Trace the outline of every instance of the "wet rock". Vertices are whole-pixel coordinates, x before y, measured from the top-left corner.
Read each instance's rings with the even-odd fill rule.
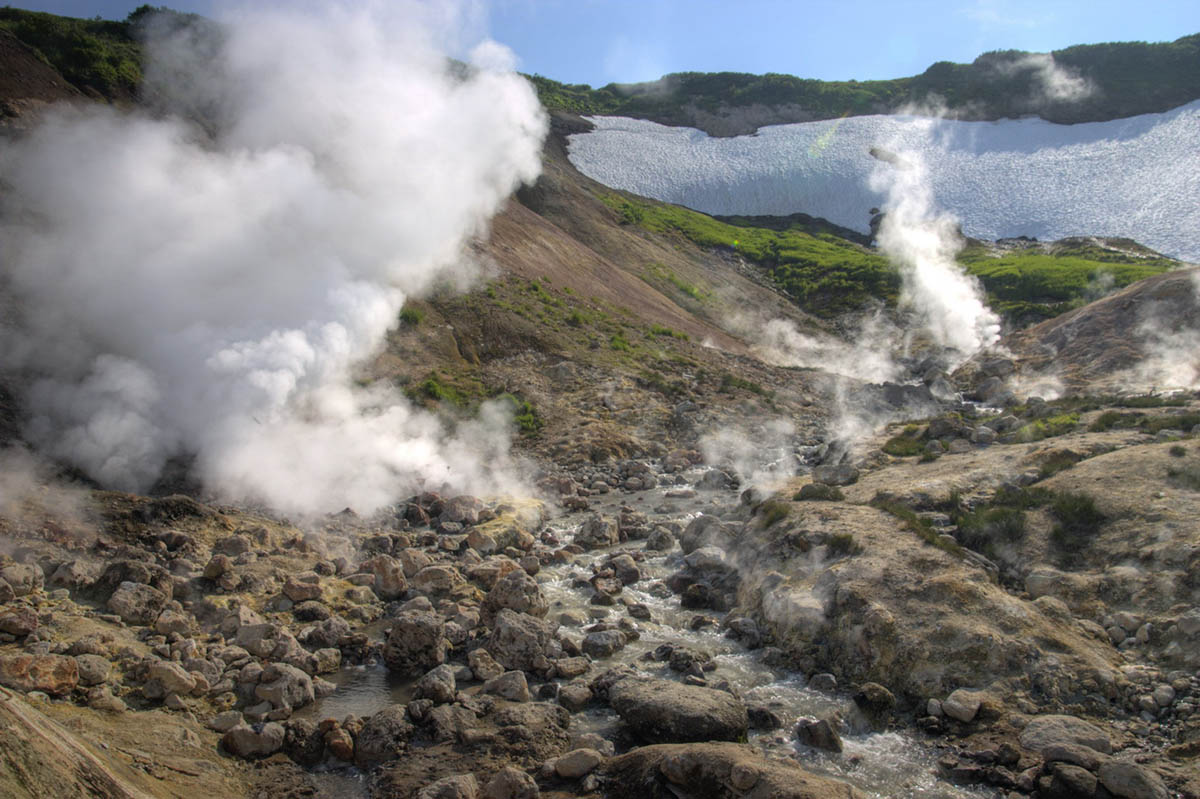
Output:
[[[567,753],[556,759],[554,767],[556,773],[559,777],[567,779],[577,779],[590,773],[603,763],[605,757],[594,749],[582,748]]]
[[[896,705],[895,696],[885,687],[875,682],[867,682],[860,686],[853,696],[855,703],[875,726],[885,725]]]
[[[334,727],[327,730],[324,734],[324,742],[329,751],[335,758],[344,762],[354,762],[355,756],[355,741],[349,730],[341,727]]]
[[[645,543],[645,549],[649,551],[662,552],[668,552],[674,548],[676,543],[675,539],[669,530],[662,527],[657,527],[651,532]]]
[[[444,663],[447,644],[444,633],[444,622],[433,613],[407,612],[398,615],[393,623],[384,648],[384,659],[389,669],[401,674],[415,676]]]
[[[584,637],[581,648],[584,654],[597,659],[610,657],[628,644],[628,636],[622,630],[603,630],[589,633]]]
[[[749,723],[746,709],[742,702],[729,693],[708,688],[684,685],[650,677],[628,677],[615,682],[607,691],[609,703],[627,725],[643,740],[653,743],[721,740],[737,741],[746,737]]]
[[[553,638],[554,626],[530,615],[505,608],[500,610],[495,620],[485,647],[495,660],[509,670],[537,671],[547,659],[547,648]]]
[[[1123,799],[1167,799],[1170,795],[1162,779],[1153,771],[1130,760],[1110,760],[1100,766],[1098,774],[1100,783],[1112,794]]]
[[[843,752],[843,744],[839,734],[830,722],[826,719],[806,718],[800,718],[797,723],[794,730],[794,736],[802,744],[827,751],[838,753]]]
[[[549,603],[536,580],[519,567],[499,578],[485,599],[483,607],[486,613],[493,615],[505,608],[537,617],[544,617],[549,609]]]
[[[570,683],[561,687],[558,692],[557,699],[558,703],[571,712],[578,712],[586,708],[593,698],[591,689],[584,683]]]
[[[478,783],[473,774],[462,774],[443,778],[422,789],[417,795],[417,799],[478,799],[479,789]]]
[[[1096,776],[1083,768],[1068,764],[1057,764],[1052,768],[1051,783],[1049,793],[1051,797],[1090,797],[1095,793],[1097,782]]]
[[[366,719],[358,735],[353,756],[354,761],[361,767],[391,760],[407,749],[408,743],[414,732],[414,727],[408,720],[403,706],[395,705],[380,711]]]
[[[56,655],[40,655],[21,654],[0,657],[0,684],[12,689],[24,692],[39,691],[52,695],[60,695],[70,693],[78,683],[79,677],[77,663],[73,657]]]
[[[527,681],[524,672],[515,670],[506,672],[485,682],[482,688],[483,693],[496,695],[513,702],[529,702],[531,697]]]
[[[19,637],[24,637],[37,630],[39,623],[38,615],[32,608],[25,606],[18,606],[0,610],[0,631]]]
[[[839,781],[815,775],[792,763],[767,760],[747,746],[733,743],[687,744],[644,746],[606,762],[602,768],[608,795],[668,799],[676,796],[713,797],[748,796],[778,799],[862,799],[862,794],[856,789]],[[663,786],[664,779],[671,785]]]
[[[107,602],[108,609],[119,616],[126,624],[148,625],[156,619],[163,609],[169,597],[157,589],[149,585],[125,581],[120,584]]]
[[[299,668],[282,663],[271,663],[264,669],[259,682],[255,689],[255,695],[260,699],[270,702],[277,709],[296,709],[310,704],[315,700],[314,687],[311,677]]]
[[[535,780],[527,773],[511,766],[506,766],[494,775],[482,791],[481,799],[539,799],[540,793]]]
[[[1034,751],[1041,751],[1047,747],[1056,744],[1077,744],[1085,746],[1103,754],[1111,754],[1112,746],[1107,734],[1095,726],[1076,717],[1065,715],[1042,715],[1032,719],[1020,733],[1019,740],[1022,747]]]
[[[0,569],[0,579],[4,580],[10,586],[15,597],[23,597],[42,590],[44,583],[44,573],[37,566],[25,564],[11,564]]]
[[[679,542],[685,556],[702,547],[711,545],[721,547],[727,546],[732,540],[732,535],[725,528],[720,519],[714,516],[706,514],[699,514],[689,523],[679,538]]]
[[[454,701],[457,688],[454,671],[450,666],[443,664],[432,669],[419,679],[413,688],[413,699],[428,699],[435,704],[446,704]]]
[[[222,737],[221,742],[226,751],[235,756],[247,759],[266,757],[282,749],[286,738],[286,731],[280,723],[271,722],[252,726],[244,724],[232,728]]]
[[[752,705],[747,707],[749,723],[752,729],[768,731],[779,729],[784,726],[784,721],[781,715],[771,708],[763,705]]]
[[[305,720],[290,720],[284,724],[285,734],[283,750],[291,760],[303,766],[310,768],[320,763],[324,757],[325,745],[324,735],[314,721]]]
[[[617,521],[596,514],[584,521],[574,539],[575,544],[588,550],[592,549],[603,548],[617,544],[619,540]]]

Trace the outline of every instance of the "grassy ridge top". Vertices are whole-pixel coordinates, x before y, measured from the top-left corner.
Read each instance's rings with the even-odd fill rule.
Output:
[[[776,286],[807,312],[826,318],[861,308],[873,300],[894,306],[899,296],[900,276],[886,258],[874,251],[825,230],[819,222],[763,227],[760,220],[731,218],[722,221],[686,208],[615,193],[601,193],[600,200],[620,215],[620,222],[662,234],[677,235],[703,248],[727,248],[759,266],[772,278]],[[991,306],[1017,324],[1026,324],[1050,318],[1113,290],[1178,266],[1176,261],[1137,248],[1131,241],[1128,247],[1107,247],[1093,240],[1081,239],[1042,245],[1030,241],[1002,248],[972,242],[959,255],[959,264],[982,283]]]
[[[674,73],[650,83],[612,84],[596,89],[584,84],[567,85],[538,75],[531,77],[546,108],[584,114],[632,116],[674,125],[695,125],[704,112],[759,106],[791,108],[795,121],[892,112],[908,104],[929,104],[936,96],[953,114],[966,119],[991,119],[1037,114],[1050,121],[1066,123],[1098,121],[1167,110],[1200,98],[1200,33],[1163,43],[1130,42],[1072,46],[1052,53],[1054,64],[1091,84],[1095,91],[1087,98],[1069,101],[1045,96],[1036,69],[1021,66],[1037,55],[1016,50],[985,53],[969,65],[938,61],[920,75],[886,80],[856,81],[821,81],[779,74],[754,75],[739,73]]]
[[[131,98],[142,80],[141,49],[133,37],[134,14],[127,21],[87,20],[5,7],[0,9],[0,29],[7,30],[54,68],[69,82],[78,88],[111,100]]]

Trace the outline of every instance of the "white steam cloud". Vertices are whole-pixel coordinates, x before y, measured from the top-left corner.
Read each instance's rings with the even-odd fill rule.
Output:
[[[1031,73],[1038,86],[1041,98],[1052,101],[1069,103],[1082,101],[1093,95],[1096,90],[1095,85],[1072,69],[1059,65],[1050,53],[1029,53],[997,66],[1002,74],[1009,75],[1025,72]]]
[[[761,326],[754,347],[755,353],[766,362],[779,366],[813,368],[867,382],[886,382],[899,378],[902,371],[893,358],[893,350],[902,344],[905,338],[902,332],[879,311],[862,317],[851,341],[845,341],[826,334],[807,334],[800,331],[792,321],[780,318],[772,319]]]
[[[952,351],[960,362],[1000,339],[1000,318],[985,305],[979,283],[963,272],[954,259],[963,244],[956,218],[938,210],[922,155],[915,151],[906,151],[878,163],[870,178],[871,189],[886,194],[885,215],[877,235],[879,247],[898,267],[902,275],[901,305],[911,307],[919,316],[935,344]],[[938,119],[913,119],[910,124],[924,126],[926,136],[933,136],[938,127]]]
[[[203,41],[186,32],[152,48],[154,81],[166,107],[210,111],[207,134],[171,114],[159,118],[95,108],[54,111],[32,135],[0,151],[0,177],[6,186],[0,235],[5,276],[22,312],[1,365],[29,378],[27,439],[112,487],[145,491],[175,456],[195,456],[194,471],[208,490],[228,500],[264,502],[282,511],[372,510],[424,482],[480,491],[503,488],[508,437],[495,408],[457,439],[390,389],[353,387],[352,366],[377,352],[406,298],[464,266],[464,244],[478,234],[516,186],[538,176],[546,119],[529,84],[511,71],[511,55],[486,42],[473,69],[458,69],[433,46],[430,6],[393,4],[391,18],[343,8],[313,13],[277,10],[239,12],[221,36]]]

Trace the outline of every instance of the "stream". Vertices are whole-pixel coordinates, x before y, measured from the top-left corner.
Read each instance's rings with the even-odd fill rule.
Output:
[[[623,596],[648,607],[652,618],[636,622],[640,637],[610,657],[596,662],[586,680],[613,666],[626,663],[659,677],[680,679],[666,664],[645,657],[663,643],[709,654],[716,668],[703,674],[710,687],[726,680],[749,704],[766,705],[784,721],[780,730],[750,732],[749,742],[771,756],[792,759],[810,771],[844,780],[872,797],[904,799],[981,799],[995,795],[993,791],[958,786],[938,778],[935,750],[910,733],[900,731],[874,732],[854,727],[857,710],[849,694],[811,689],[803,675],[765,665],[761,650],[751,650],[724,635],[720,622],[726,613],[681,609],[679,597],[662,590],[661,581],[683,568],[683,556],[677,544],[669,553],[651,553],[639,562],[644,578],[624,588]],[[673,486],[629,493],[619,490],[589,498],[589,511],[562,514],[547,525],[563,543],[569,542],[581,523],[594,513],[615,518],[623,507],[646,514],[649,525],[667,520],[684,526],[700,512],[726,517],[739,501],[736,491],[697,492],[695,496],[667,496],[680,493]],[[590,603],[589,566],[616,552],[643,550],[644,542],[634,541],[577,555],[571,563],[545,565],[536,577],[551,605],[547,618],[557,622],[564,615],[586,615],[588,624],[604,619],[615,621],[626,616],[622,603],[607,608]],[[297,714],[311,718],[367,716],[391,704],[408,702],[412,681],[394,679],[382,664],[344,669],[332,677],[338,690]],[[792,727],[799,716],[826,718],[835,715],[851,721],[840,730],[845,751],[835,754],[801,745],[792,738]],[[571,732],[575,736],[592,733],[620,741],[618,715],[608,707],[594,705],[572,715]],[[364,795],[360,775],[353,769],[340,769],[339,795]],[[717,619],[717,624],[693,630],[690,622],[699,614]],[[564,625],[564,629],[582,634],[581,628]],[[336,774],[328,772],[323,777],[338,780]],[[464,687],[465,691],[477,690],[477,684]]]

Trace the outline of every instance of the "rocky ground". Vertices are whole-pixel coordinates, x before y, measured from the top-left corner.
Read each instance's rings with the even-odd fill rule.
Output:
[[[9,795],[317,795],[355,788],[375,797],[586,795],[759,796],[910,795],[910,789],[856,776],[842,747],[879,731],[899,732],[939,759],[929,768],[948,792],[957,784],[985,795],[1162,797],[1200,795],[1195,755],[1200,735],[1200,618],[1196,594],[1199,450],[1191,434],[1200,404],[1186,396],[1162,407],[1118,407],[1113,400],[1014,403],[998,413],[963,405],[911,425],[894,424],[845,460],[834,459],[771,491],[745,486],[735,469],[687,448],[639,458],[597,457],[543,468],[541,502],[421,494],[367,520],[348,511],[306,525],[176,495],[156,498],[39,486],[5,509],[0,671],[7,725],[3,775]],[[379,663],[403,686],[404,700],[367,714],[323,717],[320,704],[354,668]],[[826,698],[830,712],[797,718],[790,704],[762,700],[729,657],[740,654]],[[1062,497],[1093,499],[1082,519]]]

